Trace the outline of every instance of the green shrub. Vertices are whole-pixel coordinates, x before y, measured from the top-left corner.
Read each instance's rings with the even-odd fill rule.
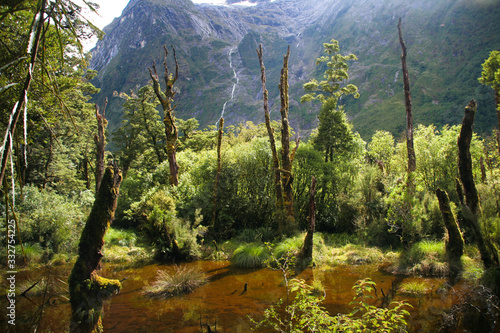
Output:
[[[202,238],[207,228],[201,225],[203,217],[200,210],[196,210],[195,215],[195,219],[193,222],[183,219],[177,217],[177,213],[175,207],[175,200],[167,187],[152,188],[142,197],[140,201],[132,204],[130,209],[127,213],[143,232],[148,241],[153,245],[156,251],[156,257],[161,260],[179,260],[197,258],[201,256],[201,251],[197,239]]]
[[[264,245],[252,243],[239,246],[234,252],[231,258],[231,263],[234,267],[243,268],[260,268],[265,266],[265,262],[269,257],[270,254],[268,249]]]
[[[39,260],[40,253],[42,253],[42,260],[49,261],[55,253],[64,253],[68,254],[76,252],[78,242],[86,217],[84,211],[88,211],[89,202],[87,194],[82,196],[82,204],[78,204],[64,196],[47,189],[39,189],[33,186],[25,186],[23,190],[23,196],[16,207],[18,211],[20,233],[20,237],[25,245],[25,252],[35,260]],[[5,218],[0,223],[0,227],[5,228]]]

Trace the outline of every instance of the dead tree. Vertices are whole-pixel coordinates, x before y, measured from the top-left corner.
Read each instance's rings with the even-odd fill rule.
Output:
[[[122,284],[117,280],[103,278],[98,275],[104,242],[104,237],[114,216],[122,175],[116,166],[109,165],[106,169],[93,206],[81,235],[78,250],[78,256],[69,278],[70,301],[72,310],[70,332],[102,332],[102,309],[103,301],[119,291]]]
[[[316,180],[313,175],[311,182],[309,204],[309,217],[308,215],[309,228],[305,238],[303,247],[301,252],[301,256],[304,260],[308,262],[308,263],[312,261],[313,245],[313,238],[315,230],[315,215],[316,205],[315,200],[316,184]]]
[[[101,115],[99,112],[99,105],[95,104],[96,115],[97,125],[97,132],[94,137],[94,139],[96,146],[96,159],[95,176],[96,178],[95,189],[96,197],[98,192],[102,178],[104,173],[105,165],[105,144],[106,146],[105,130],[107,126],[107,121],[105,118],[105,112],[108,100],[106,98],[102,113]]]
[[[404,87],[405,100],[406,116],[407,123],[406,132],[407,152],[408,158],[408,173],[413,173],[416,169],[416,160],[413,139],[413,122],[412,109],[410,89],[409,76],[406,60],[407,55],[407,51],[404,40],[403,40],[401,24],[401,18],[399,18],[398,26],[399,38],[400,43],[402,48],[402,53],[401,57],[403,77]]]
[[[482,261],[487,269],[499,265],[498,253],[491,242],[482,234],[478,219],[481,213],[479,198],[474,180],[472,166],[472,160],[470,152],[470,148],[473,132],[473,124],[477,107],[477,103],[472,99],[465,108],[465,114],[462,123],[461,131],[457,141],[458,147],[458,165],[461,184],[457,181],[456,184],[462,210],[464,217],[464,221],[473,231],[481,256]]]
[[[213,202],[212,223],[212,227],[215,225],[217,205],[218,185],[219,185],[221,169],[221,151],[223,131],[224,122],[224,118],[221,117],[219,121],[218,135],[217,146],[217,168],[214,187]]]
[[[281,139],[282,145],[281,150],[282,166],[282,170],[281,174],[284,198],[284,202],[287,215],[287,227],[292,231],[296,228],[296,224],[294,216],[293,201],[293,191],[292,184],[293,180],[292,169],[293,158],[298,145],[298,141],[293,153],[290,152],[290,142],[289,115],[288,74],[288,63],[290,52],[290,46],[288,46],[287,52],[284,57],[279,87],[281,105],[280,109],[281,119]]]
[[[472,160],[470,152],[470,146],[473,134],[473,124],[477,107],[477,103],[472,99],[465,108],[465,114],[462,123],[461,131],[457,141],[458,147],[458,165],[460,178],[462,183],[465,197],[465,203],[474,215],[480,214],[480,206],[478,193],[475,185],[472,168]]]
[[[294,156],[299,144],[299,137],[297,137],[295,148],[290,152],[290,130],[288,116],[289,106],[288,83],[288,63],[290,52],[290,47],[288,47],[287,52],[284,57],[279,86],[281,106],[280,105],[281,123],[281,168],[275,144],[274,133],[270,123],[268,100],[268,95],[265,83],[265,69],[262,58],[263,53],[262,48],[262,44],[257,51],[261,68],[261,78],[263,86],[264,107],[266,123],[273,156],[273,163],[275,175],[275,181],[277,208],[280,216],[278,217],[280,231],[284,234],[293,234],[297,227],[294,215],[293,202],[293,190],[292,186],[293,180],[292,167]]]
[[[265,69],[263,61],[263,49],[261,43],[257,52],[260,64],[261,72],[261,77],[263,94],[263,98],[265,118],[265,122],[268,133],[270,144],[272,154],[275,177],[274,186],[275,184],[276,204],[277,208],[280,213],[282,212],[284,208],[283,193],[281,183],[280,163],[276,147],[274,135],[274,130],[271,125],[270,114],[269,110],[268,97],[268,91],[266,87],[266,80]],[[284,219],[280,218],[280,229],[283,230],[284,229],[283,220]]]
[[[436,195],[438,199],[440,209],[448,236],[445,246],[447,260],[449,264],[453,276],[457,275],[461,269],[461,256],[463,255],[464,245],[464,241],[460,229],[452,212],[450,206],[448,194],[444,190],[436,189]]]
[[[174,89],[174,85],[178,78],[179,65],[176,56],[175,49],[172,45],[173,55],[175,63],[175,74],[169,72],[167,61],[168,51],[165,45],[164,47],[165,56],[164,61],[164,80],[166,85],[164,93],[161,90],[158,73],[156,69],[155,62],[153,62],[153,70],[149,69],[151,79],[152,79],[154,91],[162,106],[164,113],[164,117],[163,121],[165,128],[167,150],[166,148],[169,163],[170,177],[170,184],[176,186],[178,185],[178,178],[179,166],[176,160],[176,154],[178,135],[178,131],[175,123],[174,112],[176,105],[173,105],[174,98],[176,94]]]

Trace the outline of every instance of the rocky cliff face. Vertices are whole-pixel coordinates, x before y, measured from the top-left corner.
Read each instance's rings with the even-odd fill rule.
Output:
[[[400,68],[400,51],[396,27],[398,18],[402,16],[405,39],[407,44],[416,122],[429,123],[459,123],[461,111],[469,98],[477,98],[486,109],[478,119],[479,129],[492,126],[495,115],[489,91],[477,83],[482,63],[491,50],[500,48],[497,19],[500,15],[500,5],[494,0],[426,0],[410,2],[398,0],[257,0],[253,6],[228,5],[224,6],[196,5],[189,0],[131,0],[121,16],[104,29],[106,36],[94,49],[91,67],[99,71],[97,85],[102,89],[96,101],[109,97],[108,112],[112,129],[120,124],[121,100],[113,92],[128,92],[149,83],[148,70],[154,60],[158,63],[163,62],[163,45],[174,45],[180,65],[180,77],[178,81],[177,116],[183,118],[196,117],[202,125],[214,124],[224,111],[227,125],[248,121],[263,122],[260,70],[255,50],[259,43],[263,44],[270,100],[277,108],[279,73],[287,46],[291,46],[290,71],[290,115],[293,128],[307,131],[315,126],[318,105],[299,103],[303,83],[313,77],[320,77],[324,69],[314,67],[314,61],[322,53],[322,44],[333,38],[339,40],[342,53],[355,53],[360,60],[351,65],[351,81],[360,88],[361,98],[357,100],[345,99],[346,109],[357,130],[367,138],[376,129],[386,129],[398,133],[405,125]],[[172,66],[173,59],[167,59]]]

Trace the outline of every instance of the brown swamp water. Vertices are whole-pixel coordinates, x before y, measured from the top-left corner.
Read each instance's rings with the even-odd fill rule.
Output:
[[[124,279],[122,291],[105,304],[105,316],[103,321],[105,332],[201,332],[200,323],[213,325],[217,323],[217,332],[250,332],[253,326],[249,318],[261,319],[264,310],[286,295],[281,272],[268,269],[246,270],[232,268],[228,261],[198,261],[182,265],[197,266],[209,276],[209,282],[187,295],[161,300],[147,298],[142,295],[143,288],[155,280],[158,269],[172,270],[175,266],[155,264],[137,268],[124,268],[118,264],[105,264],[100,274],[106,278]],[[397,276],[386,273],[376,265],[335,267],[331,272],[308,268],[297,276],[310,284],[316,279],[320,280],[326,291],[326,298],[323,304],[331,314],[348,313],[351,309],[348,305],[354,295],[352,287],[357,280],[369,277],[376,282],[378,291],[372,305],[381,306],[383,299],[381,289],[387,294],[400,283],[416,279],[427,284],[429,288],[428,293],[418,297],[397,293],[393,300],[406,300],[413,305],[409,322],[411,332],[435,332],[442,321],[443,309],[448,309],[459,300],[459,296],[465,287],[461,283],[450,289],[446,288],[447,280],[439,278],[421,278]],[[42,268],[17,273],[17,282],[18,294],[43,277],[53,282],[57,287],[49,292],[38,291],[38,295],[28,292],[28,297],[16,296],[16,324],[17,332],[33,332],[33,322],[38,326],[37,332],[66,332],[69,326],[70,310],[65,283],[71,269],[70,265],[56,268]],[[0,327],[8,327],[4,313],[2,313]],[[1,302],[1,308],[5,309],[6,302],[4,297]],[[247,291],[243,292],[245,283],[249,283]]]

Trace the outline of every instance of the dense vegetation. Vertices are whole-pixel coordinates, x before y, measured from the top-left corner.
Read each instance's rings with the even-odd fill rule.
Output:
[[[236,238],[246,245],[234,251],[234,260],[243,266],[260,267],[269,255],[263,243],[284,241],[279,231],[281,214],[276,203],[273,157],[266,125],[249,122],[225,128],[221,144],[221,167],[218,175],[217,156],[217,133],[214,127],[199,129],[196,118],[182,119],[182,112],[177,114],[177,162],[180,167],[177,187],[171,185],[164,127],[153,88],[148,84],[125,96],[123,124],[117,131],[108,134],[107,160],[117,163],[124,171],[113,227],[125,229],[122,244],[132,249],[138,237],[153,250],[157,260],[170,261],[181,253],[184,259],[218,258],[223,242]],[[28,73],[29,60],[25,53],[34,15],[38,9],[36,1],[21,1],[19,5],[0,6],[1,39],[0,50],[0,102],[4,110],[15,110],[17,99],[27,91],[27,111],[15,130],[10,132],[9,112],[2,113],[0,127],[13,142],[9,150],[4,142],[1,159],[13,164],[8,168],[3,180],[1,211],[3,215],[0,228],[5,231],[7,221],[14,216],[19,228],[18,255],[21,263],[23,253],[32,262],[69,261],[76,255],[77,243],[94,198],[96,166],[94,136],[97,131],[94,108],[87,100],[98,90],[87,81],[96,73],[86,70],[86,58],[76,52],[73,46],[90,27],[70,15],[66,18],[80,28],[68,33],[47,17],[43,38],[43,52],[35,60],[31,89],[23,89],[21,84]],[[326,235],[342,235],[360,245],[401,249],[404,254],[401,265],[419,274],[446,274],[448,270],[434,263],[425,262],[425,246],[440,257],[443,242],[447,237],[436,193],[439,188],[449,194],[452,212],[459,222],[467,218],[455,181],[459,177],[457,140],[461,126],[417,125],[414,134],[417,168],[411,176],[414,188],[412,195],[408,195],[405,138],[395,137],[390,132],[378,130],[366,143],[353,129],[337,100],[342,95],[356,94],[356,86],[344,85],[348,68],[340,66],[332,82],[320,83],[321,90],[330,92],[335,98],[319,98],[322,105],[312,104],[319,114],[320,126],[309,138],[302,138],[293,158],[293,208],[299,231],[308,230],[309,192],[312,176],[316,178],[316,231]],[[497,248],[500,244],[500,163],[498,133],[494,129],[489,136],[474,135],[471,143],[472,169],[481,204],[481,212],[478,216],[483,236]],[[479,238],[464,223],[461,227],[466,244],[474,244]],[[277,149],[281,149],[281,124],[272,121]],[[498,267],[486,275],[498,293]],[[323,61],[333,61],[339,44],[324,44],[334,48]],[[371,284],[365,280],[358,285],[360,296]],[[383,315],[370,307],[366,311],[377,318]],[[308,289],[297,281],[291,290]],[[493,69],[493,83],[499,81],[497,69]],[[299,293],[298,297],[310,303],[309,295]],[[342,60],[339,53],[335,61],[354,60],[351,56]],[[405,324],[399,316],[395,321],[397,326]],[[7,257],[6,249],[2,247],[2,259]],[[175,293],[164,287],[160,293]],[[7,235],[2,233],[0,239],[5,244]],[[120,242],[108,238],[110,246]],[[138,258],[145,253],[135,249]]]

